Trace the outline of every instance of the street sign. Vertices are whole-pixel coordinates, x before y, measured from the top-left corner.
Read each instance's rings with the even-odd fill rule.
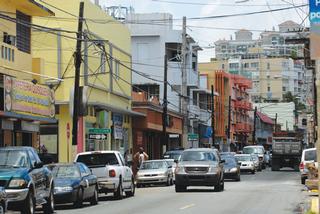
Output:
[[[198,141],[199,137],[199,135],[197,134],[192,133],[188,133],[188,140],[191,141]]]
[[[89,134],[89,139],[92,140],[106,140],[107,138],[107,134]]]
[[[313,24],[320,24],[320,0],[309,0],[309,6],[310,10],[309,13],[310,15],[309,14],[310,23]]]
[[[111,133],[111,129],[107,128],[90,128],[89,130],[89,134],[109,134]]]

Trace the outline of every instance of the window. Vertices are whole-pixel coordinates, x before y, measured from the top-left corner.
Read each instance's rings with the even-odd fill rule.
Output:
[[[31,31],[31,17],[19,11],[16,11],[16,18],[17,22],[16,26],[17,42],[17,48],[21,51],[28,53],[30,53],[30,49]]]
[[[253,62],[252,64],[251,62],[251,67],[254,68],[258,68],[259,67],[259,63],[257,62]]]
[[[267,69],[270,69],[270,63],[267,63]]]
[[[282,87],[282,91],[285,92],[286,91],[286,87]]]
[[[100,71],[101,73],[105,73],[106,71],[106,57],[105,52],[101,52],[100,59]]]
[[[115,78],[118,80],[120,77],[120,67],[119,69],[120,65],[120,64],[118,60],[115,60],[115,71],[114,69],[115,73]]]
[[[239,68],[239,63],[230,63],[229,66],[230,69],[235,69]]]
[[[269,85],[267,89],[269,93],[271,90],[270,86]]]
[[[12,50],[11,59],[13,63],[15,59],[15,54],[14,56],[15,53],[13,48]]]
[[[4,58],[4,53],[5,49],[4,46],[1,46],[1,58]]]
[[[223,65],[222,63],[222,69],[226,68],[225,67],[224,63]]]
[[[249,63],[244,63],[243,67],[245,68],[249,68]]]

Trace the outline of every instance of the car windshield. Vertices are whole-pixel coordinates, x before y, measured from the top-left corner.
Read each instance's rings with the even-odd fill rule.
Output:
[[[165,153],[163,156],[163,158],[167,159],[171,159],[178,160],[180,157],[182,152],[167,152],[169,153]]]
[[[78,156],[77,161],[77,162],[81,162],[85,164],[89,167],[99,167],[107,165],[117,165],[119,164],[116,156],[114,153],[101,153],[99,154],[90,154],[82,155]]]
[[[0,150],[0,166],[3,167],[14,167],[21,168],[30,167],[30,164],[27,153],[26,151],[18,150]]]
[[[316,150],[308,150],[310,151],[305,151],[305,161],[316,161],[317,159]]]
[[[239,161],[252,161],[252,157],[250,156],[236,156],[236,159]]]
[[[216,157],[215,156],[212,152],[196,151],[186,151],[182,153],[181,157],[181,161],[216,161]]]
[[[166,168],[166,165],[164,161],[149,161],[147,162],[143,162],[141,168],[139,169],[161,169]]]
[[[257,154],[261,154],[263,153],[263,149],[259,147],[246,147],[248,148],[243,148],[243,153],[246,154],[253,154],[251,153]]]
[[[80,178],[80,173],[77,167],[75,166],[56,166],[55,168],[54,166],[52,173],[53,171],[53,176],[56,178]]]

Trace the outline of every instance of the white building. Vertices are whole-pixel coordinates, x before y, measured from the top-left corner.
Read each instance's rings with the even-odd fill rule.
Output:
[[[295,108],[295,104],[292,102],[288,103],[255,103],[253,104],[254,108],[257,107],[257,110],[262,113],[267,115],[268,116],[273,119],[275,119],[277,113],[277,124],[281,124],[281,130],[286,131],[294,131],[295,119],[295,113],[294,115]]]

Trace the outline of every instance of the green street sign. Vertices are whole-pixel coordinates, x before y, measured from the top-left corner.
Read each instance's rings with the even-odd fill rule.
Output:
[[[199,139],[199,135],[198,134],[188,133],[188,140],[191,141],[197,141]]]
[[[111,129],[107,128],[100,128],[102,129],[96,128],[90,128],[89,131],[90,134],[109,134],[111,133]]]

